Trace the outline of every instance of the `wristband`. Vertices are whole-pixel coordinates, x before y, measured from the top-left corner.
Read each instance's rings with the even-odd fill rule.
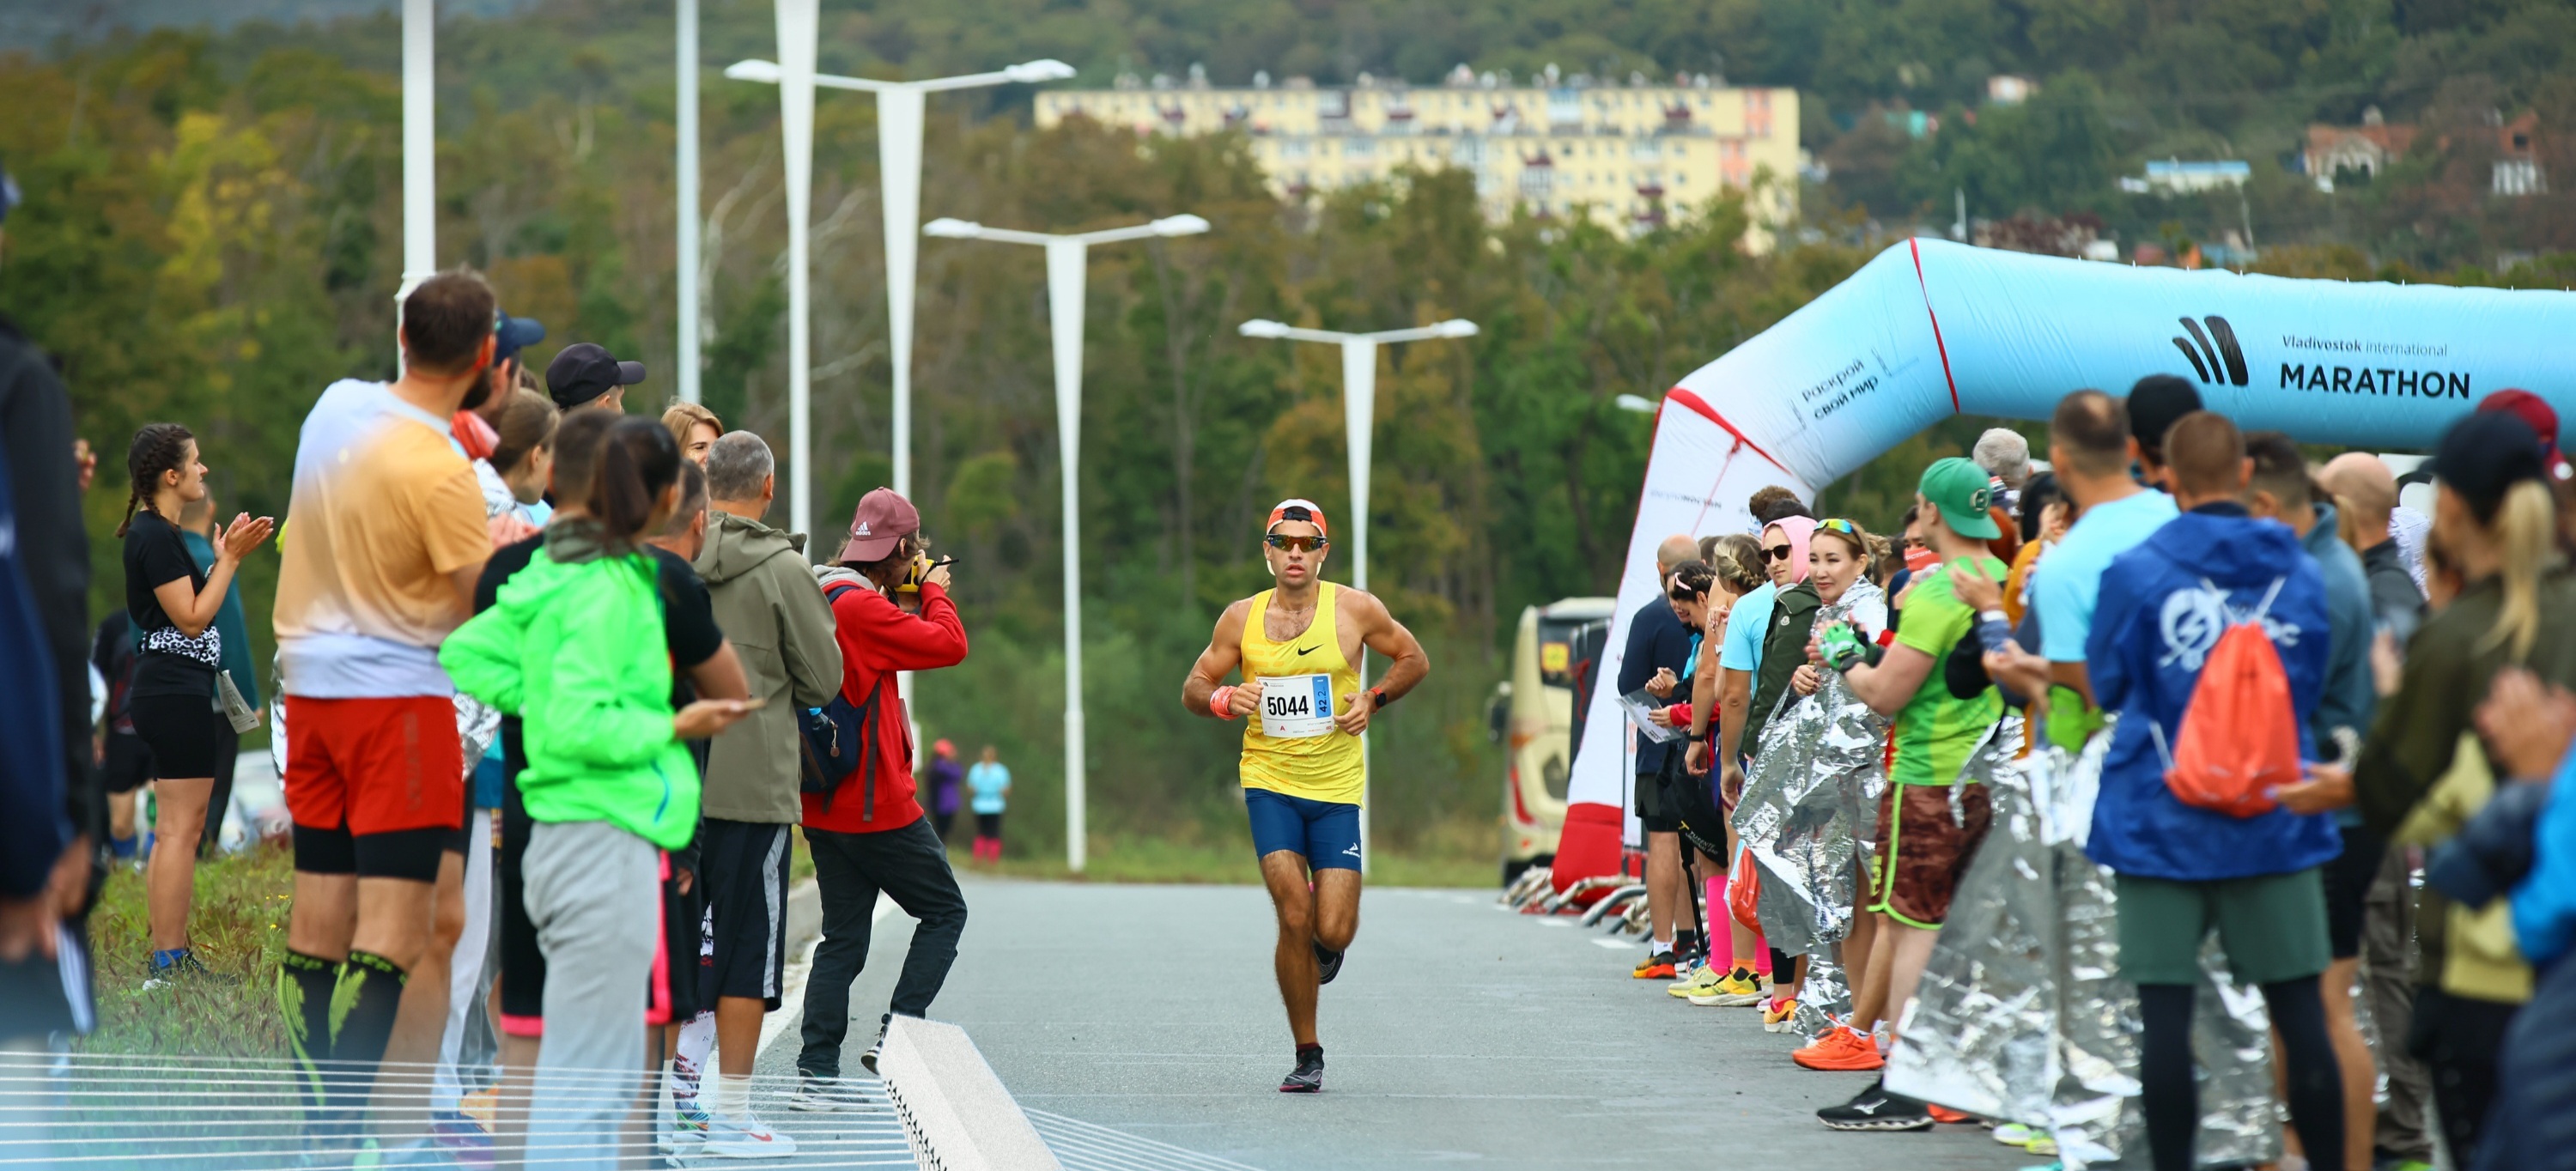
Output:
[[[1231,720],[1237,717],[1231,710],[1231,701],[1238,688],[1233,685],[1220,685],[1211,692],[1208,698],[1209,713],[1212,717],[1221,720]]]

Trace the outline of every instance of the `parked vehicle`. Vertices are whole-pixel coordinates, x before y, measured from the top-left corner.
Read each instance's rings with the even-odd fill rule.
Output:
[[[1616,599],[1579,596],[1524,610],[1518,627],[1509,678],[1497,685],[1490,710],[1492,737],[1506,748],[1501,827],[1501,879],[1507,888],[1526,870],[1551,863],[1565,815],[1570,763],[1611,625]]]

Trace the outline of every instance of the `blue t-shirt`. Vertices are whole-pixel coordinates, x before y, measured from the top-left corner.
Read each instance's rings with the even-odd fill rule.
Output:
[[[1737,600],[1730,613],[1720,653],[1719,665],[1723,669],[1758,674],[1763,654],[1764,641],[1775,605],[1776,585],[1766,582]]]
[[[2066,535],[2031,571],[2032,610],[2038,613],[2042,656],[2053,662],[2083,662],[2103,572],[2118,555],[2135,547],[2178,514],[2171,497],[2159,491],[2143,490],[2128,497],[2088,508]]]
[[[970,810],[978,814],[1001,814],[1005,808],[1004,790],[1010,785],[1010,773],[1006,765],[978,762],[967,769],[966,784],[972,792]]]

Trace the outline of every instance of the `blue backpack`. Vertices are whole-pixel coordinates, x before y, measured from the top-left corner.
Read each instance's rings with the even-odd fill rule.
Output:
[[[864,701],[855,705],[837,691],[823,707],[806,709],[799,714],[801,737],[800,792],[820,796],[825,810],[830,809],[840,786],[855,772],[864,771],[862,821],[872,821],[876,763],[871,734],[877,709],[888,673],[882,673]],[[845,582],[832,585],[825,590],[827,606],[844,593],[860,587]]]

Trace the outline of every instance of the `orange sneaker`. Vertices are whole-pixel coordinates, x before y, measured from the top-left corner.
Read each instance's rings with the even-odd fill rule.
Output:
[[[1828,1071],[1868,1071],[1884,1068],[1884,1059],[1869,1040],[1845,1026],[1837,1025],[1814,1043],[1792,1052],[1792,1060],[1803,1068]]]
[[[1927,1111],[1935,1122],[1941,1124],[1960,1124],[1978,1121],[1977,1117],[1968,1113],[1935,1104],[1927,1104]]]
[[[1636,979],[1658,979],[1673,980],[1677,974],[1677,958],[1672,952],[1658,952],[1651,955],[1632,970],[1632,977]]]

